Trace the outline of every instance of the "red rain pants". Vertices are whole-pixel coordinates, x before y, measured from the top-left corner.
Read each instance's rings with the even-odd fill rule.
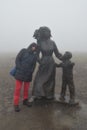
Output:
[[[24,86],[23,99],[23,100],[28,99],[28,91],[30,84],[30,82],[25,82],[18,80],[16,80],[16,82],[14,94],[14,105],[18,105],[19,103],[20,94],[22,86],[23,84]]]

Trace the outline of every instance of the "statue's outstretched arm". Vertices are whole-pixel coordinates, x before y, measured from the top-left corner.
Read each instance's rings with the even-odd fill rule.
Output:
[[[56,57],[60,60],[62,60],[62,55],[59,51],[55,43],[54,44],[54,53]]]

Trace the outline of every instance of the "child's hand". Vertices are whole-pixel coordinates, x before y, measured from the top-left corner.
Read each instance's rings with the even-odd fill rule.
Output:
[[[60,52],[59,56],[60,55],[59,59],[62,61],[63,61],[63,56]]]

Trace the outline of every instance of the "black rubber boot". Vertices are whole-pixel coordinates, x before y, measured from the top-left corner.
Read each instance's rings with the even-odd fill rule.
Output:
[[[28,106],[26,107],[31,107],[32,105],[32,103],[27,101],[29,100],[28,99],[24,99],[26,100],[23,100],[23,105]]]
[[[19,112],[20,110],[19,106],[17,105],[14,106],[15,112]]]

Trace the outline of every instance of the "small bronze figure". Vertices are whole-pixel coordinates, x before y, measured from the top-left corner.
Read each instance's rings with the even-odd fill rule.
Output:
[[[73,78],[73,66],[76,64],[70,61],[70,60],[72,57],[72,53],[67,51],[68,52],[64,52],[66,53],[62,56],[62,63],[58,64],[56,64],[56,67],[62,67],[63,69],[62,81],[62,85],[61,94],[59,95],[61,95],[59,99],[62,101],[65,101],[66,90],[67,86],[69,87],[70,97],[69,103],[72,104],[76,103],[75,102],[75,88]]]

